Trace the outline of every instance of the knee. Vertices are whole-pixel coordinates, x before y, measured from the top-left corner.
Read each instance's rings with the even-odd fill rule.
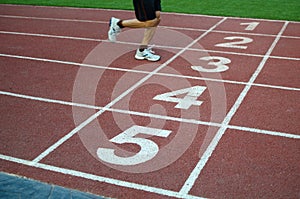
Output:
[[[153,27],[157,27],[158,26],[160,22],[160,18],[156,18],[152,20],[150,20],[145,22],[145,28]]]
[[[160,19],[161,13],[160,15],[160,11],[157,11],[155,12],[156,18]]]

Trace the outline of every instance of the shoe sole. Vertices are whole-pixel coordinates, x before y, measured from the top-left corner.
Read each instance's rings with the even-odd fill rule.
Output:
[[[147,59],[146,57],[135,57],[135,59],[140,60],[147,60],[153,62],[159,61],[160,59],[160,58],[156,60]]]

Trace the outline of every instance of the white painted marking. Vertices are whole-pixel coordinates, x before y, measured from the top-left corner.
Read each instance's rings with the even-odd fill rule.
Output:
[[[80,125],[76,127],[69,133],[64,136],[58,141],[48,148],[33,160],[33,162],[37,162],[36,163],[40,161],[56,149],[61,145],[68,140],[74,135],[87,125],[94,120],[106,110],[102,109],[95,114],[90,117],[85,121],[80,124]]]
[[[65,39],[76,40],[89,41],[106,42],[110,42],[106,40],[87,38],[76,37],[66,36],[52,35],[44,34],[26,33],[20,32],[0,31],[0,34],[6,34],[21,35],[26,36],[43,37],[50,38]],[[254,57],[263,57],[263,55],[255,54],[250,54],[238,52],[221,51],[215,50],[205,49],[201,49],[189,48],[189,50],[194,51],[220,53],[225,54],[240,55]],[[297,60],[297,61],[300,60],[300,58],[287,57],[275,56],[270,56],[270,58],[278,59]],[[180,47],[174,47],[170,46],[156,45],[156,47],[164,49],[175,49],[180,50],[184,48]],[[139,43],[127,42],[117,41],[116,43],[120,44],[129,45],[139,46],[140,45]],[[234,34],[238,34],[240,33],[236,33]],[[243,34],[245,33],[241,33],[239,34]],[[211,32],[215,32],[214,31],[211,31]],[[218,32],[219,31],[215,31],[216,32]],[[275,34],[274,38],[276,36]]]
[[[244,35],[255,36],[271,37],[274,37],[275,39],[276,36],[277,35],[264,33],[260,33],[244,32],[239,32],[231,31],[219,30],[215,30],[212,32],[221,33],[236,34]],[[300,37],[294,36],[282,36],[282,38],[287,38],[300,39]]]
[[[135,183],[115,179],[101,176],[99,176],[92,174],[64,168],[54,166],[30,161],[13,157],[0,154],[0,159],[3,160],[12,162],[28,166],[35,168],[44,169],[42,170],[54,172],[77,177],[94,181],[99,182],[105,183],[122,187],[124,187],[136,190],[146,191],[146,192],[159,194],[163,196],[175,197],[176,198],[197,199],[203,199],[203,198],[191,195],[185,194],[181,194],[177,192],[169,190],[153,187]]]
[[[149,72],[135,70],[127,69],[113,67],[94,65],[90,64],[86,64],[74,62],[64,61],[48,59],[43,58],[39,58],[24,56],[14,55],[4,54],[0,54],[0,57],[6,57],[18,59],[30,60],[37,61],[53,63],[68,65],[72,65],[82,67],[86,67],[98,69],[111,70],[129,72],[140,73],[144,74],[148,74]]]
[[[107,108],[82,104],[75,103],[71,102],[67,102],[63,101],[50,99],[25,95],[8,92],[2,91],[0,91],[0,95],[3,95],[15,97],[23,99],[27,99],[35,101],[58,104],[66,105],[92,109],[99,110],[104,110],[114,112],[125,114],[154,118],[156,119],[160,119],[172,121],[183,122],[187,123],[204,125],[211,126],[209,125],[220,127],[221,125],[216,123],[201,121],[196,121],[198,120],[179,118],[161,115],[152,114],[148,113],[138,112],[126,110],[115,109],[111,108]]]
[[[162,13],[168,15],[187,16],[204,17],[208,18],[212,18],[221,19],[225,17],[231,19],[250,20],[262,21],[277,22],[281,23],[286,21],[284,20],[265,19],[243,18],[239,17],[216,16],[207,15],[195,14],[189,14],[181,13],[167,12]],[[127,13],[133,11],[126,10],[112,9],[94,8],[84,8],[68,7],[64,7],[46,6],[34,6],[42,9],[45,8],[59,9],[74,10],[91,10],[96,11],[94,10],[105,11],[116,12],[118,13],[123,12]],[[19,5],[7,4],[3,4],[0,6],[22,7],[26,8],[27,7],[31,7],[33,6],[27,5]],[[290,21],[294,23],[300,23],[297,21]]]
[[[171,133],[171,131],[167,130],[153,128],[141,126],[133,125],[133,126],[111,139],[109,140],[113,143],[120,144],[135,144],[140,146],[139,152],[131,156],[127,157],[122,157],[115,154],[115,150],[110,148],[98,148],[97,152],[97,156],[102,160],[109,163],[119,165],[124,165],[128,166],[140,164],[148,161],[154,158],[158,154],[159,150],[159,146],[153,141],[149,139],[134,137],[139,134],[143,134],[148,135],[162,137],[168,137]]]
[[[49,170],[51,170],[52,168],[53,171],[58,170],[58,172],[62,173],[63,171],[66,175],[67,173],[68,175],[70,170],[63,170],[62,172],[61,168],[57,168],[50,166],[49,165]],[[83,173],[76,173],[78,177],[90,177],[90,175],[87,175]],[[10,158],[9,162],[10,161],[14,161],[17,162],[19,161],[15,159],[17,158]],[[36,163],[34,164],[39,166],[39,168],[43,167],[42,164]],[[0,158],[5,159],[1,154],[0,157]],[[135,185],[131,188],[135,188],[137,186]],[[197,16],[202,16],[200,15],[194,15]],[[105,180],[102,182],[106,182]],[[181,197],[185,198],[184,196]],[[68,8],[71,9],[73,8]],[[179,13],[178,15],[180,15]],[[265,19],[264,21],[266,21]],[[254,85],[253,83],[252,85]],[[19,163],[21,163],[20,161]],[[47,164],[46,166],[48,166]],[[125,183],[127,183],[126,181]],[[170,196],[172,196],[171,194]]]
[[[244,26],[244,25],[248,26],[245,28],[245,30],[250,31],[256,30],[254,29],[261,23],[257,22],[250,22],[248,23],[241,23],[240,25]]]
[[[238,130],[241,131],[254,133],[266,135],[281,137],[295,139],[300,139],[300,135],[295,134],[291,134],[280,132],[278,132],[266,130],[251,128],[238,126],[228,125],[227,128],[232,129]]]
[[[248,44],[254,41],[253,40],[253,39],[247,37],[231,36],[230,37],[226,37],[223,39],[228,40],[230,40],[233,42],[230,42],[217,44],[214,46],[220,47],[231,48],[244,49],[244,50],[248,48],[249,47],[242,44]],[[232,40],[237,40],[239,41],[232,41]]]
[[[283,86],[270,85],[255,83],[251,84],[254,86],[261,87],[270,88],[284,90],[296,91],[300,91],[300,88],[287,87]]]
[[[109,108],[115,104],[126,96],[154,75],[159,71],[172,62],[179,56],[205,36],[212,30],[224,21],[227,19],[225,17],[224,19],[220,21],[208,30],[208,31],[204,33],[195,40],[188,45],[161,65],[151,72],[146,76],[140,80],[131,87],[124,92],[108,104],[101,110],[96,113],[90,117],[85,121],[78,126],[69,133],[59,140],[58,142],[51,146],[42,153],[36,158],[35,157],[34,162],[38,162],[40,161],[52,152],[58,147],[61,145],[84,127],[94,120],[107,110]]]
[[[5,18],[19,19],[23,19],[40,20],[57,21],[72,22],[89,23],[106,23],[107,25],[108,21],[104,21],[88,20],[71,19],[61,18],[52,18],[40,17],[24,16],[8,15],[0,15],[0,17]]]
[[[63,61],[39,58],[15,55],[4,54],[0,54],[0,57],[6,57],[20,59],[28,60],[41,61],[46,62],[63,64],[68,65],[73,65],[83,67],[87,67],[101,69],[111,70],[128,72],[145,74],[149,74],[149,72],[145,71],[134,70],[130,69],[126,69],[111,67],[102,66],[85,64],[80,63]],[[187,76],[174,74],[160,73],[155,74],[157,75],[169,77],[177,77],[190,79],[194,79],[208,81],[213,81],[227,83],[245,85],[249,84],[248,83],[229,80],[206,78],[195,76]],[[278,89],[283,90],[300,91],[300,88],[288,87],[283,86],[279,86],[263,84],[254,83],[251,85],[256,86],[270,88]],[[274,57],[269,57],[272,58]]]
[[[35,17],[22,16],[8,15],[7,15],[0,15],[0,18],[10,18],[23,19],[42,20],[47,20],[52,21],[50,20],[56,21],[75,22],[90,23],[94,23],[105,24],[109,23],[107,21],[85,20],[72,19],[56,18]],[[228,33],[237,34],[255,35],[258,36],[272,36],[276,37],[276,35],[270,34],[257,33],[241,32],[226,31],[220,30],[213,30],[212,32]],[[186,30],[197,31],[201,31],[205,32],[207,30],[205,29],[187,28],[182,27],[164,26],[159,26],[162,27],[171,29]],[[300,39],[300,37],[294,36],[281,36],[285,38],[289,38]],[[258,21],[257,23],[259,23]]]
[[[161,94],[158,95],[153,98],[154,100],[158,100],[162,101],[178,103],[177,104],[175,107],[175,108],[182,109],[188,109],[193,105],[198,106],[202,106],[200,105],[204,102],[197,100],[200,95],[205,91],[207,87],[201,86],[193,86],[195,87],[186,88],[174,91]],[[183,95],[181,94],[186,94],[184,98],[178,98],[175,96]]]
[[[198,163],[183,186],[180,191],[180,193],[185,194],[189,193],[195,182],[206,164],[211,156],[216,147],[224,134],[230,121],[237,110],[240,106],[250,89],[253,83],[263,68],[270,55],[278,42],[280,38],[287,26],[289,22],[285,22],[285,23],[281,30],[265,55],[263,59],[254,73],[246,86],[227,115],[222,123],[222,127],[220,128],[210,144],[200,159]]]
[[[111,108],[107,108],[76,103],[50,99],[44,98],[25,95],[8,92],[2,91],[0,91],[0,95],[4,95],[14,97],[36,101],[50,103],[65,105],[69,106],[73,106],[92,109],[98,110],[102,110],[103,109],[107,111],[115,112],[123,114],[133,115],[158,119],[162,119],[168,121],[172,121],[188,123],[193,124],[209,126],[220,127],[222,126],[222,124],[210,122],[208,122],[192,119],[178,118],[169,116],[152,114],[144,112],[140,112],[125,110]],[[272,131],[260,129],[246,127],[230,125],[225,125],[226,128],[238,130],[253,133],[257,133],[266,135],[270,135],[288,138],[296,139],[300,139],[300,135],[281,132]]]
[[[265,56],[263,55],[256,54],[252,54],[237,52],[220,51],[219,50],[201,49],[191,48],[188,50],[195,51],[203,52],[216,53],[227,54],[236,55],[252,57],[259,57],[263,58]],[[270,56],[270,58],[277,59],[281,59],[292,60],[299,61],[300,59],[300,58],[287,57],[275,56]]]
[[[209,65],[216,66],[216,68],[211,68],[213,69],[206,68],[202,66],[191,66],[192,69],[196,71],[202,72],[213,73],[219,73],[227,71],[230,68],[226,65],[231,63],[231,60],[227,58],[223,57],[215,56],[210,56],[208,57],[203,57],[199,59],[205,61],[215,60],[219,60],[217,61],[212,61],[207,64]]]
[[[60,100],[50,99],[39,97],[30,96],[21,94],[13,93],[12,92],[0,91],[0,95],[4,95],[14,97],[36,101],[49,103],[65,105],[69,106],[73,106],[85,108],[94,109],[101,109],[101,107],[92,106],[90,105],[82,104],[71,102],[62,101]]]
[[[105,40],[96,39],[90,38],[86,38],[78,37],[68,36],[52,35],[47,34],[31,33],[18,32],[4,31],[0,31],[1,34],[5,34],[20,35],[25,36],[42,37],[50,38],[63,39],[77,40],[88,41],[94,41],[98,42],[103,41],[107,41]]]
[[[86,64],[64,61],[48,59],[31,57],[15,55],[5,54],[0,54],[0,57],[7,57],[11,58],[29,60],[38,61],[61,64],[78,66],[83,67],[87,67],[99,69],[111,70],[128,72],[144,74],[148,74],[150,73],[146,71],[134,70],[130,69],[102,66]],[[156,75],[164,76],[169,77],[178,77],[183,78],[200,80],[209,81],[213,81],[227,83],[243,85],[247,85],[249,83],[245,82],[241,82],[229,80],[206,78],[201,77],[197,76],[189,76],[173,74],[163,73],[156,73]],[[254,83],[251,85],[256,86],[270,88],[285,90],[298,91],[300,91],[300,88],[288,87],[271,85]],[[271,57],[269,58],[275,58],[273,57],[269,56]],[[231,53],[226,53],[229,54]]]

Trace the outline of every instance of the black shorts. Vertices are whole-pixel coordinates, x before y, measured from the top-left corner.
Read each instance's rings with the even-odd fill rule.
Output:
[[[145,21],[152,20],[156,18],[156,16],[155,12],[157,11],[161,11],[161,1],[159,0],[133,0],[133,3],[135,11],[136,18],[140,21]]]

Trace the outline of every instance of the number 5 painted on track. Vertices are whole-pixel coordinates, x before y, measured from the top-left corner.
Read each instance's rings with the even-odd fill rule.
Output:
[[[98,157],[102,160],[109,163],[119,165],[130,166],[139,164],[150,160],[156,156],[159,151],[158,145],[154,142],[145,138],[141,138],[133,137],[139,134],[144,134],[153,136],[164,137],[168,137],[172,131],[153,128],[134,125],[120,134],[111,139],[110,141],[117,144],[136,144],[140,146],[140,151],[134,155],[130,157],[121,157],[114,154],[115,149],[103,148],[98,148],[97,153]]]

